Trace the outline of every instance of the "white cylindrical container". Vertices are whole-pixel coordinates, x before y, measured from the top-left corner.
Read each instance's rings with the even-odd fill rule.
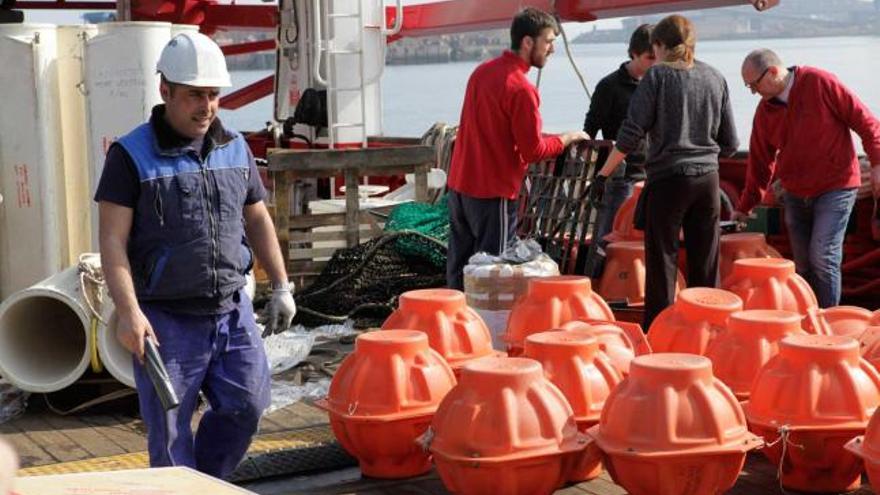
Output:
[[[199,26],[191,24],[173,24],[171,27],[170,37],[172,38],[181,33],[186,32],[199,32]]]
[[[92,315],[81,286],[79,266],[72,266],[28,288],[13,294],[0,305],[0,375],[17,387],[26,391],[46,393],[59,390],[73,383],[83,374],[90,362],[91,329]],[[90,254],[87,261],[92,264],[100,263],[98,254]]]
[[[54,25],[22,24],[0,24],[0,86],[3,90],[3,103],[0,115],[0,193],[5,199],[0,205],[0,300],[57,272],[66,265],[67,251],[63,229],[65,213],[64,189],[61,173],[61,140],[58,113],[58,89],[56,67],[56,29]]]
[[[98,30],[95,24],[58,26],[58,45],[57,60],[61,132],[63,144],[63,173],[66,203],[66,225],[67,243],[69,247],[65,264],[76,264],[80,253],[97,250],[97,245],[92,246],[91,221],[91,194],[92,190],[87,142],[89,137],[86,128],[86,105],[83,68],[85,42],[96,35]]]
[[[110,374],[118,381],[130,387],[135,388],[135,383],[133,369],[133,355],[123,347],[116,337],[116,333],[118,318],[112,303],[104,306],[103,319],[107,322],[107,326],[98,332],[97,341],[98,354],[103,365]]]
[[[86,41],[84,61],[87,102],[89,157],[92,169],[91,191],[95,190],[102,171],[107,150],[114,141],[148,120],[153,107],[161,102],[159,90],[159,76],[156,72],[156,65],[162,50],[170,39],[171,24],[160,22],[113,22],[98,24],[98,35]],[[92,205],[92,231],[93,245],[97,247],[97,206]]]

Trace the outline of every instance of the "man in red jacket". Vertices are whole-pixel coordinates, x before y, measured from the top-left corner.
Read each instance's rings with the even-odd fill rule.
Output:
[[[447,260],[447,283],[450,288],[463,289],[463,268],[474,253],[482,251],[498,255],[515,238],[516,200],[528,164],[558,155],[568,144],[588,139],[586,132],[574,131],[556,136],[543,136],[537,88],[525,77],[531,67],[542,68],[553,51],[553,44],[558,32],[557,22],[548,14],[535,8],[526,8],[514,17],[511,28],[511,50],[494,59],[481,64],[471,75],[467,87],[447,185],[450,226]]]
[[[861,183],[859,166],[850,131],[859,135],[872,167],[873,191],[875,199],[880,197],[880,123],[860,100],[831,73],[807,66],[785,67],[779,57],[770,49],[758,49],[749,54],[742,65],[742,77],[747,87],[762,97],[755,114],[750,144],[746,184],[734,220],[743,221],[751,209],[759,203],[774,176],[781,181],[786,224],[798,273],[806,278],[815,291],[820,307],[836,306],[840,301],[842,247],[847,223],[856,199],[857,189]]]

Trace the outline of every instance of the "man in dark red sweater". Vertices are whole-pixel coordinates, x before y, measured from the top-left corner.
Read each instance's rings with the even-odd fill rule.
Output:
[[[750,144],[746,184],[734,219],[744,221],[749,211],[761,200],[774,176],[781,181],[786,224],[798,273],[806,278],[815,291],[820,307],[836,306],[840,301],[842,247],[847,223],[861,182],[859,166],[850,131],[859,135],[872,167],[873,191],[875,199],[880,197],[880,123],[860,100],[832,74],[812,67],[800,66],[786,68],[773,50],[761,49],[748,54],[742,66],[742,77],[747,87],[762,97],[755,114]]]
[[[474,253],[482,251],[498,255],[515,238],[516,200],[528,164],[558,155],[568,144],[588,139],[586,132],[574,131],[556,136],[542,136],[542,121],[539,111],[540,100],[537,90],[525,75],[531,67],[542,68],[553,51],[553,44],[558,32],[557,22],[548,14],[535,8],[526,8],[514,17],[511,28],[511,49],[499,57],[481,64],[470,77],[465,95],[458,133],[448,178],[450,227],[447,267],[447,283],[450,288],[463,289],[463,268]]]

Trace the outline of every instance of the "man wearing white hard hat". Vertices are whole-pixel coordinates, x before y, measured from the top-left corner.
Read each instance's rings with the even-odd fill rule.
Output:
[[[155,107],[149,120],[115,142],[109,150],[95,198],[99,202],[100,244],[104,273],[118,314],[117,338],[132,352],[142,417],[148,429],[148,447],[152,466],[184,465],[221,478],[228,476],[245,454],[263,412],[269,403],[270,383],[268,367],[250,300],[244,290],[244,275],[251,265],[250,245],[272,280],[272,296],[267,308],[269,317],[264,335],[287,330],[296,311],[272,220],[263,201],[266,195],[252,155],[241,134],[224,127],[218,118],[219,88],[231,85],[222,51],[211,39],[199,33],[180,33],[162,51],[156,70],[161,74],[160,91],[164,104]],[[177,408],[165,412],[144,368],[144,340],[156,341],[180,404]],[[209,404],[194,436],[190,423],[201,390]]]

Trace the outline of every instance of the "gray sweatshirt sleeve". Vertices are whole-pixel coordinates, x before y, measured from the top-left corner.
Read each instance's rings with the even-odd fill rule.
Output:
[[[733,111],[730,99],[728,86],[726,80],[722,79],[723,83],[722,112],[718,132],[717,141],[720,147],[720,155],[727,157],[734,155],[739,146]]]
[[[641,141],[653,126],[656,116],[657,83],[653,71],[649,70],[639,84],[630,102],[627,117],[623,122],[618,133],[616,145],[617,149],[626,154],[637,150]]]

